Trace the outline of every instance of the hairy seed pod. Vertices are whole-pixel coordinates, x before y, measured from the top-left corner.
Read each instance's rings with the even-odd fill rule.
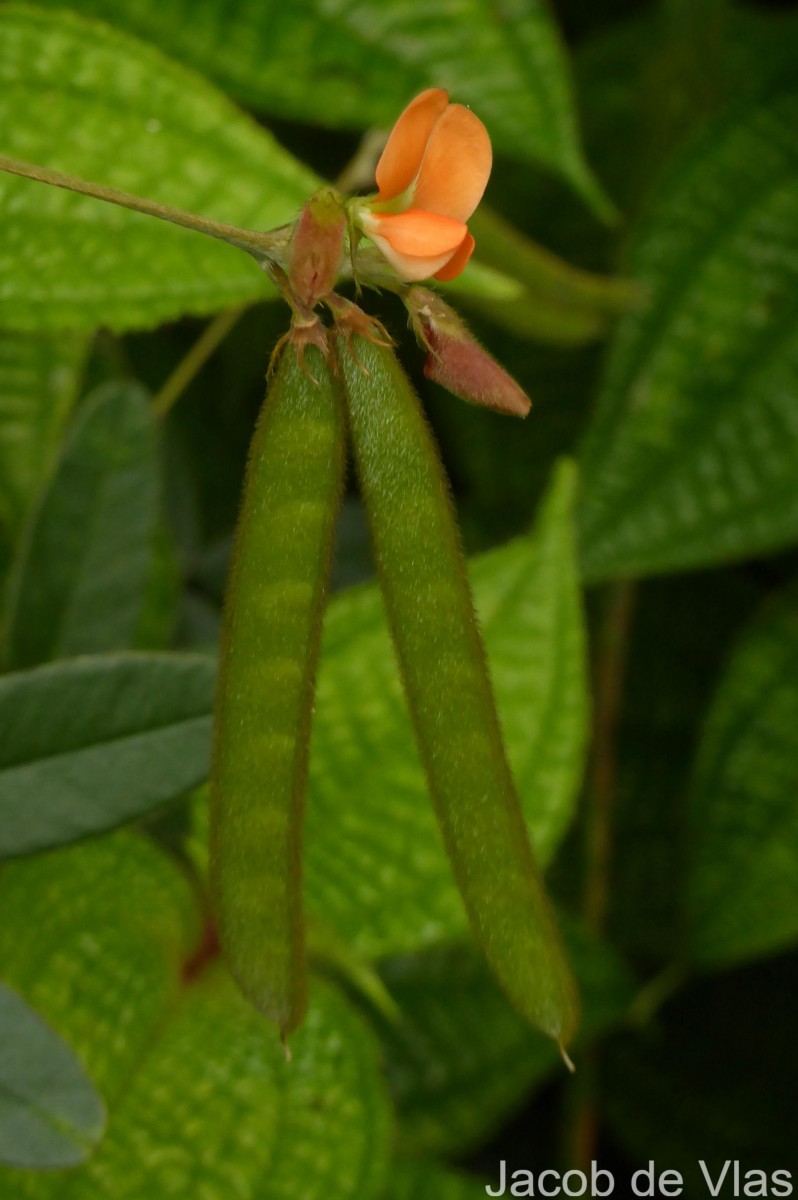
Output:
[[[254,433],[227,595],[220,674],[217,694],[212,789],[211,879],[223,951],[242,990],[286,1035],[299,1025],[307,1005],[301,887],[301,837],[314,683],[324,600],[344,469],[344,420],[340,390],[325,356],[314,346],[305,347],[302,363],[291,342],[283,351]]]
[[[563,1045],[574,1031],[577,1015],[575,991],[551,911],[534,861],[523,816],[506,757],[447,482],[419,402],[391,350],[361,336],[337,339],[352,441],[385,604],[419,748],[444,839],[474,932],[497,978],[519,1012]]]

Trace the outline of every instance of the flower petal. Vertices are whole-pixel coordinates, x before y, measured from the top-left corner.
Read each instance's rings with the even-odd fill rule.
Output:
[[[486,187],[492,166],[492,152],[489,136],[482,122],[470,110],[459,104],[450,104],[435,123],[430,133],[413,192],[413,207],[467,221],[479,203]]]
[[[372,239],[384,257],[400,278],[406,282],[417,282],[431,278],[438,272],[445,267],[452,255],[451,251],[435,256],[415,256],[398,253],[387,240],[377,235],[372,235]]]
[[[400,194],[411,184],[419,169],[429,137],[436,122],[448,105],[448,95],[444,89],[432,88],[422,92],[406,107],[394,125],[376,169],[376,179],[379,190],[379,201],[384,202]]]
[[[441,282],[453,280],[462,273],[470,259],[475,246],[475,238],[468,232],[461,244],[445,266],[439,271],[434,273],[434,277]]]
[[[374,214],[366,212],[360,218],[364,231],[374,240],[378,237],[387,241],[395,251],[403,255],[422,257],[438,256],[455,251],[469,234],[463,222],[438,213],[422,211],[414,208],[398,214]]]

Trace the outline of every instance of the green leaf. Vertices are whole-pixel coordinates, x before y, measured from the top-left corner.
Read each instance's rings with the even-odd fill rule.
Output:
[[[0,982],[0,1036],[4,1050],[0,1062],[0,1163],[23,1167],[47,1168],[72,1166],[84,1160],[101,1136],[105,1119],[103,1104],[71,1050],[13,991]]]
[[[0,332],[0,525],[4,537],[14,545],[33,500],[52,466],[78,386],[78,379],[86,348],[80,339],[65,336],[39,337]]]
[[[180,998],[182,967],[194,950],[199,932],[195,902],[186,876],[144,839],[124,833],[68,850],[5,864],[0,877],[0,954],[5,978],[72,1047],[105,1099],[112,1118],[114,1106]],[[36,1173],[0,1169],[0,1194],[19,1200],[47,1200],[64,1195],[69,1181],[79,1177],[75,1171]]]
[[[0,727],[4,731],[0,751],[0,857],[25,854],[116,827],[187,791],[208,776],[212,695],[215,670],[212,660],[193,656],[140,654],[85,658],[0,677]]]
[[[208,942],[198,944],[196,901],[182,872],[148,841],[125,833],[49,855],[9,865],[0,878],[0,954],[14,985],[67,1035],[103,1088],[110,1110],[109,1130],[95,1157],[81,1170],[43,1175],[0,1171],[0,1192],[25,1200],[85,1200],[103,1193],[119,1200],[182,1200],[200,1189],[205,1200],[251,1200],[266,1194],[275,1200],[355,1200],[381,1191],[387,1146],[387,1110],[373,1040],[352,1008],[330,987],[315,984],[307,1023],[292,1041],[293,1061],[289,1064],[271,1027],[241,999]]]
[[[798,533],[798,423],[794,398],[798,374],[798,312],[794,300],[798,278],[798,183],[794,137],[798,113],[798,89],[790,85],[735,110],[691,147],[662,189],[639,235],[630,259],[631,273],[651,291],[651,306],[621,322],[609,362],[596,417],[584,448],[581,538],[583,568],[589,580],[653,573],[733,559],[772,549],[793,541]]]
[[[382,978],[403,1017],[400,1022],[380,1024],[386,1072],[398,1115],[398,1138],[400,1150],[407,1154],[461,1156],[484,1144],[536,1086],[553,1073],[564,1070],[555,1045],[531,1029],[511,1008],[471,945],[449,944],[415,954],[388,959],[379,966]],[[567,949],[580,987],[584,1023],[572,1053],[578,1069],[582,1049],[598,1033],[619,1023],[631,999],[631,978],[612,952],[586,935],[574,920],[563,921]]]
[[[419,763],[377,587],[369,584],[334,597],[327,615],[317,692],[310,770],[310,800],[307,817],[306,887],[310,906],[366,957],[409,951],[465,932],[465,915],[446,860]],[[548,861],[571,820],[581,775],[587,720],[584,633],[571,527],[574,486],[573,472],[563,467],[557,476],[532,538],[520,538],[474,561],[471,576],[507,747],[537,856]]]
[[[713,968],[778,950],[798,939],[798,721],[798,595],[794,592],[761,613],[740,641],[715,696],[698,755],[688,810],[690,858],[688,880],[689,949],[694,961]]]
[[[142,0],[134,6],[118,6],[110,0],[73,0],[71,7],[124,26],[206,73],[249,106],[293,119],[358,129],[372,123],[388,129],[414,94],[429,86],[449,87],[454,98],[472,106],[487,125],[499,151],[539,163],[567,178],[595,210],[606,215],[610,205],[585,163],[580,147],[566,55],[549,9],[543,0],[514,0],[499,11],[487,0],[460,0],[455,10],[444,0],[420,7],[411,0],[359,0],[358,4],[309,0],[290,6],[256,0],[211,1],[195,11],[189,21],[181,0]]]
[[[275,1200],[295,1200],[298,1194],[319,1200],[353,1200],[373,1193],[382,1180],[388,1119],[374,1047],[354,1012],[331,989],[317,983],[306,1025],[292,1037],[290,1064],[271,1027],[245,1003],[226,974],[210,971],[189,991],[178,1014],[117,1104],[109,1134],[73,1195],[91,1197],[109,1179],[114,1181],[114,1197],[137,1199],[143,1194],[182,1200],[200,1180],[210,1200],[228,1200],[232,1188],[249,1199],[266,1193]]]
[[[6,654],[12,670],[57,658],[129,648],[135,639],[151,570],[159,500],[159,470],[157,430],[148,395],[137,385],[113,382],[98,389],[83,407],[25,534],[12,584]]]
[[[0,152],[248,228],[267,229],[287,222],[316,184],[314,176],[283,151],[273,139],[202,80],[153,49],[106,26],[71,15],[10,4],[0,8]],[[91,328],[101,323],[116,329],[151,326],[186,313],[202,313],[269,294],[265,278],[250,257],[220,243],[112,205],[0,173],[0,217],[4,231],[0,255],[0,324],[17,329]]]

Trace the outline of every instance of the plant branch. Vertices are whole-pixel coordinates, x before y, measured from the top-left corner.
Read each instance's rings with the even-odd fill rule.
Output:
[[[608,605],[597,652],[594,676],[595,711],[593,749],[593,766],[588,795],[586,861],[584,902],[584,913],[587,925],[598,935],[604,931],[609,899],[612,850],[613,815],[617,784],[617,731],[622,701],[628,643],[634,604],[634,583],[626,581],[613,585],[608,596]]]
[[[586,925],[599,936],[604,932],[609,904],[615,803],[617,788],[617,739],[626,670],[628,645],[634,607],[635,585],[627,580],[613,585],[607,592],[605,614],[600,631],[594,666],[594,694],[595,698],[592,769],[587,792],[585,880],[583,908]],[[580,1059],[580,1079],[575,1080],[566,1099],[566,1154],[575,1168],[587,1170],[595,1157],[599,1129],[598,1100],[600,1082],[598,1049],[594,1046]]]
[[[262,266],[271,262],[280,246],[285,244],[288,235],[280,230],[268,233],[247,230],[220,222],[103,185],[93,183],[65,173],[0,155],[0,169],[8,173],[88,196],[157,218],[228,243],[246,251],[255,257]]]
[[[245,311],[247,306],[238,306],[219,313],[205,328],[199,337],[169,376],[153,401],[153,409],[157,417],[164,417],[190,384]]]

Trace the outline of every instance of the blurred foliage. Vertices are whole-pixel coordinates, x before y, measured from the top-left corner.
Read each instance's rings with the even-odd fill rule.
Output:
[[[206,778],[220,613],[246,457],[271,351],[288,319],[259,268],[229,247],[99,202],[0,174],[0,659],[0,1023],[0,1121],[0,1196],[233,1200],[467,1200],[507,1168],[583,1168],[594,1157],[621,1180],[649,1161],[684,1172],[688,1195],[707,1190],[696,1164],[796,1171],[794,1011],[798,902],[798,11],[795,5],[713,0],[464,0],[271,3],[167,0],[0,3],[0,151],[255,229],[290,223],[319,178],[335,178],[373,127],[385,129],[417,89],[439,83],[486,120],[497,154],[485,211],[476,218],[477,263],[447,294],[535,401],[523,425],[462,404],[428,382],[394,298],[370,295],[423,399],[452,482],[505,735],[531,834],[559,902],[584,1009],[574,1081],[509,1006],[475,952],[428,801],[374,574],[360,498],[350,480],[339,527],[332,600],[327,611],[311,750],[305,888],[313,922],[311,1012],[286,1061],[272,1030],[238,996],[220,961],[208,915]],[[219,318],[225,335],[164,416],[157,413],[166,384]]]

